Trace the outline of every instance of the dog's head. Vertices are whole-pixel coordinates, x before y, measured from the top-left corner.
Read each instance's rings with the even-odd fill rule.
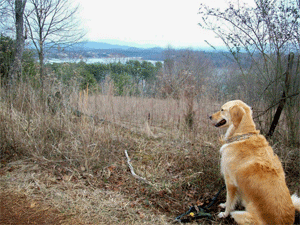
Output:
[[[211,116],[209,117],[211,120],[214,126],[220,128],[230,128],[236,130],[239,128],[239,133],[248,132],[250,128],[255,130],[255,126],[252,117],[252,112],[251,107],[250,107],[246,104],[240,100],[233,100],[235,101],[230,101],[224,104],[219,111],[215,113]],[[243,127],[242,129],[242,125],[243,123]]]

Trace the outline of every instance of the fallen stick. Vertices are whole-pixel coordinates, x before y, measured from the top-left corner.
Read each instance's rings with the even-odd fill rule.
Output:
[[[147,180],[145,178],[141,177],[134,172],[134,169],[130,162],[131,162],[131,160],[128,155],[127,150],[125,150],[125,155],[127,159],[127,162],[129,166],[131,173],[135,178],[144,182],[154,187],[155,187],[157,186],[153,184]]]

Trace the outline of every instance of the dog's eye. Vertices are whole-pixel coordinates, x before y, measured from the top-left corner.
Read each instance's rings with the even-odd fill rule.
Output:
[[[221,111],[224,111],[222,108]]]

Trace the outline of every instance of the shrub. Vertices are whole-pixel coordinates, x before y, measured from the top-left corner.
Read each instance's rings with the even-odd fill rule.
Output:
[[[14,41],[10,38],[5,36],[4,37],[1,33],[0,38],[0,67],[1,83],[2,85],[7,83],[10,67],[14,59],[15,53],[14,45],[15,45]]]

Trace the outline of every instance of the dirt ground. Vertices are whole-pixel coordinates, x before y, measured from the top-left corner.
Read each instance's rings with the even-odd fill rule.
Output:
[[[9,190],[2,188],[0,190],[0,225],[31,225],[35,224],[42,225],[61,225],[70,224],[75,225],[80,224],[88,224],[82,222],[70,215],[69,216],[50,206],[45,203],[45,202],[31,198],[24,193],[17,192],[13,190]],[[299,212],[297,215],[296,220],[294,224],[300,224]],[[222,224],[217,222],[212,224]],[[200,224],[198,223],[190,223],[193,224]],[[156,224],[161,224],[160,222]]]
[[[26,196],[21,194],[17,194],[5,191],[0,191],[0,224],[5,225],[14,225],[37,224],[42,225],[51,224],[55,225],[60,224],[67,218],[63,215],[58,211],[47,206],[40,202],[30,201]]]
[[[31,225],[35,224],[42,225],[52,225],[71,224],[69,223],[76,224],[83,224],[78,221],[71,221],[66,218],[66,216],[61,213],[57,210],[53,209],[46,205],[41,202],[30,201],[25,195],[4,191],[0,191],[0,225]],[[300,224],[299,217],[299,213],[297,213],[297,217],[294,224]]]

